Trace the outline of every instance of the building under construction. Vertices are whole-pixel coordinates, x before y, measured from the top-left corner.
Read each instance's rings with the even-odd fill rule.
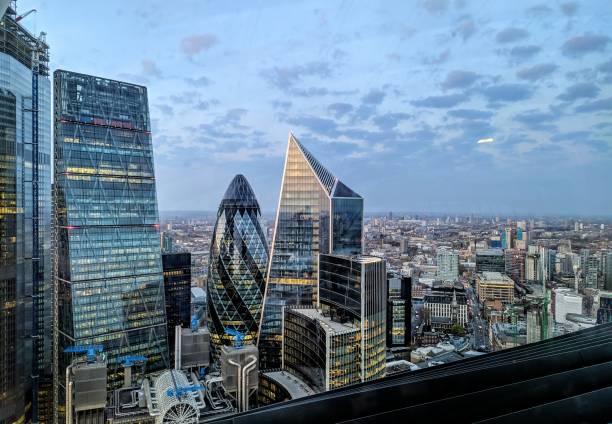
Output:
[[[50,162],[51,138],[50,126],[51,110],[50,81],[48,75],[49,49],[43,32],[38,36],[31,34],[20,22],[35,10],[18,15],[15,1],[0,0],[0,177],[0,312],[0,414],[0,422],[50,422],[52,417],[51,344],[51,269],[50,262],[51,192],[51,166]]]

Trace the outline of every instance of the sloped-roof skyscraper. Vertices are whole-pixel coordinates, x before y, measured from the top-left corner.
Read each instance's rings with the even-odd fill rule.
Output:
[[[278,208],[267,276],[267,283],[258,345],[260,352],[260,369],[275,369],[281,366],[282,306],[314,306],[317,301],[317,278],[320,253],[348,254],[362,254],[363,198],[349,188],[323,166],[291,133],[288,143]]]
[[[219,207],[210,250],[210,258],[208,288],[209,326],[213,351],[213,357],[217,358],[223,345],[233,345],[235,337],[224,330],[236,330],[244,334],[244,343],[254,343],[257,338],[262,308],[262,301],[265,288],[265,275],[268,258],[268,249],[264,233],[260,223],[261,214],[258,202],[249,183],[243,175],[236,175],[227,189]]]
[[[147,357],[147,372],[169,367],[164,290],[151,131],[146,87],[57,69],[54,73],[54,135],[56,246],[57,263],[56,282],[57,346],[58,386],[64,386],[65,367],[70,364],[71,355],[62,351],[71,345],[103,345],[108,367],[108,389],[114,389],[123,384],[122,356],[143,355]],[[62,403],[62,388],[57,395]]]

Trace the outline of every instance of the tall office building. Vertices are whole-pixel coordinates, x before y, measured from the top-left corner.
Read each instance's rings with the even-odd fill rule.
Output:
[[[457,281],[459,274],[459,257],[458,252],[448,247],[439,247],[436,252],[437,264],[437,270],[436,277],[441,280],[452,281]]]
[[[518,249],[506,249],[504,253],[505,259],[505,273],[512,278],[515,283],[524,284],[525,282],[525,254],[522,250]]]
[[[244,342],[253,343],[257,338],[262,309],[262,301],[265,288],[265,274],[268,258],[268,250],[265,236],[260,223],[261,216],[260,207],[251,187],[243,175],[236,175],[225,193],[218,210],[216,223],[213,234],[210,253],[209,277],[207,287],[207,294],[209,317],[208,324],[211,335],[213,358],[218,359],[223,345],[234,346],[235,336],[224,331],[235,330],[244,334]]]
[[[361,376],[361,332],[358,326],[351,322],[340,322],[322,314],[319,310],[312,308],[295,308],[289,307],[284,309],[282,356],[282,368],[303,380],[316,392],[322,392],[362,381]]]
[[[63,403],[65,369],[72,357],[63,350],[70,345],[103,345],[108,365],[108,389],[115,389],[123,383],[123,369],[119,358],[128,355],[143,355],[147,357],[147,371],[155,371],[169,366],[158,214],[147,93],[146,87],[57,69],[54,73],[54,141],[57,260],[56,284],[57,296],[56,314],[58,339],[57,347],[58,403]]]
[[[161,232],[160,242],[161,244],[161,248],[163,253],[172,253],[173,249],[173,239],[171,234],[167,232],[163,231],[165,232]]]
[[[584,283],[586,288],[598,288],[598,281],[599,259],[595,254],[591,254],[587,249],[586,252],[581,252],[581,261],[583,269]]]
[[[372,256],[356,256],[321,254],[319,266],[319,305],[323,314],[335,321],[351,323],[359,328],[361,332],[360,357],[360,375],[361,381],[367,381],[384,376],[385,366],[385,361],[387,306],[387,282],[386,263],[383,259]]]
[[[533,245],[529,245],[526,253],[525,270],[526,281],[530,282],[534,282],[538,281],[540,274],[541,269],[540,264],[540,260],[538,250],[538,246]]]
[[[288,143],[279,202],[267,276],[267,283],[258,346],[260,350],[261,369],[277,368],[281,365],[282,318],[282,306],[314,306],[317,301],[317,278],[320,253],[357,254],[362,253],[363,199],[325,169],[303,145],[291,133]]]
[[[505,272],[505,262],[504,253],[502,249],[476,249],[476,272],[480,273],[483,272]]]
[[[411,317],[412,307],[411,294],[412,288],[411,281],[411,277],[403,277],[390,274],[387,279],[387,347],[391,348],[396,347],[409,347],[411,342]]]
[[[185,328],[190,326],[191,316],[191,253],[187,252],[181,253],[162,253],[162,266],[164,282],[164,291],[165,297],[169,356],[174,363],[175,336],[175,327],[178,326]]]
[[[50,422],[52,409],[51,394],[51,266],[50,262],[51,226],[51,166],[50,162],[51,142],[50,122],[51,118],[50,81],[48,75],[48,47],[42,34],[37,39],[16,21],[16,13],[5,0],[0,7],[0,414],[0,422]]]

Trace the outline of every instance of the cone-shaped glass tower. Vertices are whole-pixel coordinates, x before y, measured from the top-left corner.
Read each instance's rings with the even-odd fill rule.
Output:
[[[272,369],[281,367],[282,321],[283,307],[295,305],[315,306],[317,300],[317,286],[319,253],[347,254],[362,254],[363,198],[349,188],[323,166],[291,133],[289,138],[269,265],[260,336],[258,342],[261,369]]]
[[[213,357],[217,359],[221,345],[232,345],[235,337],[225,333],[226,329],[237,330],[244,334],[244,343],[253,343],[257,337],[265,287],[265,275],[268,258],[268,248],[260,223],[261,214],[259,205],[250,185],[243,175],[237,175],[230,184],[220,204],[210,250],[210,260],[208,286],[208,306],[210,318],[208,324],[211,334]]]

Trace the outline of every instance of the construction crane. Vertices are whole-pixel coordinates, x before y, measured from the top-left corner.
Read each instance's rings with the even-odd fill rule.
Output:
[[[194,385],[190,386],[187,386],[167,389],[166,394],[166,395],[170,397],[177,396],[175,397],[180,397],[185,394],[190,392],[194,392],[198,391],[205,390],[205,387],[200,385]]]
[[[15,22],[19,22],[20,21],[29,15],[38,11],[35,9],[31,9],[23,14],[19,15],[15,18]]]
[[[102,345],[74,345],[76,346],[71,346],[64,349],[64,353],[86,353],[88,361],[94,361],[97,353],[101,353],[104,349]]]
[[[238,348],[242,347],[243,344],[244,334],[237,330],[233,329],[225,328],[225,333],[235,338],[234,347]]]

